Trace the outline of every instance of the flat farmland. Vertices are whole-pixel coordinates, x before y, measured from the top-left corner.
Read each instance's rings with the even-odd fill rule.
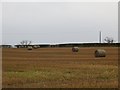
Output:
[[[42,48],[30,50],[18,48],[9,48],[7,49],[3,48],[2,51],[2,84],[3,88],[117,88],[118,86],[118,48],[116,47],[83,47],[85,48],[80,48],[79,52],[72,52],[71,48]],[[106,50],[106,54],[107,56],[105,57],[95,58],[94,53],[96,49],[104,49]]]

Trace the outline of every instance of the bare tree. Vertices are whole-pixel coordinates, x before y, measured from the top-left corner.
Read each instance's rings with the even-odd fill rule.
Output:
[[[24,48],[28,48],[29,45],[31,45],[32,41],[26,40],[24,40],[20,42],[21,47]]]
[[[113,43],[115,41],[113,37],[106,37],[104,40],[104,42],[109,43]]]
[[[20,42],[20,45],[31,45],[32,41],[26,40],[24,40]]]

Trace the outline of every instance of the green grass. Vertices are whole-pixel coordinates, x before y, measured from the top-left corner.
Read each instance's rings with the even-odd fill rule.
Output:
[[[7,81],[4,81],[4,83],[8,82],[8,86],[17,85],[15,86],[19,85],[23,86],[24,85],[27,83],[27,84],[36,83],[38,84],[44,82],[51,82],[49,83],[56,82],[60,82],[64,83],[65,82],[72,83],[74,81],[78,81],[78,80],[85,83],[82,84],[88,83],[86,82],[97,82],[95,83],[104,82],[101,85],[101,87],[105,87],[107,85],[104,83],[109,82],[115,82],[118,77],[117,73],[118,69],[117,66],[107,65],[80,65],[80,67],[74,68],[70,69],[72,68],[62,69],[54,67],[48,68],[39,68],[35,70],[25,71],[21,72],[17,71],[16,72],[12,71],[6,72],[3,73],[4,77],[3,75],[4,78],[5,76]],[[84,85],[83,86],[79,85],[82,83],[77,83],[78,85],[78,87],[84,87]],[[60,87],[61,87],[62,83],[61,85],[57,85]],[[88,87],[91,87],[91,85],[88,85]],[[94,87],[98,87],[96,86],[94,85]],[[57,86],[52,86],[55,87]],[[47,86],[49,86],[48,84]],[[40,85],[39,87],[41,87]],[[44,87],[43,85],[42,87]]]

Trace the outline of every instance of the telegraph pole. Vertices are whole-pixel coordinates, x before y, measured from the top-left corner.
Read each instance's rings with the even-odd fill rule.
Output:
[[[102,39],[100,38],[102,38],[102,34],[100,30],[99,35],[99,42],[100,44]]]

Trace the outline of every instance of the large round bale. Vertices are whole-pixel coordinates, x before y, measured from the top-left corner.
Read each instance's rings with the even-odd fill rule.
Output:
[[[72,47],[72,51],[74,52],[78,52],[79,51],[79,47]]]
[[[35,49],[39,48],[39,47],[35,45],[35,46],[32,47]]]
[[[106,51],[103,49],[97,49],[95,52],[95,57],[106,57]]]
[[[28,50],[32,50],[32,46],[30,46],[29,45]]]

